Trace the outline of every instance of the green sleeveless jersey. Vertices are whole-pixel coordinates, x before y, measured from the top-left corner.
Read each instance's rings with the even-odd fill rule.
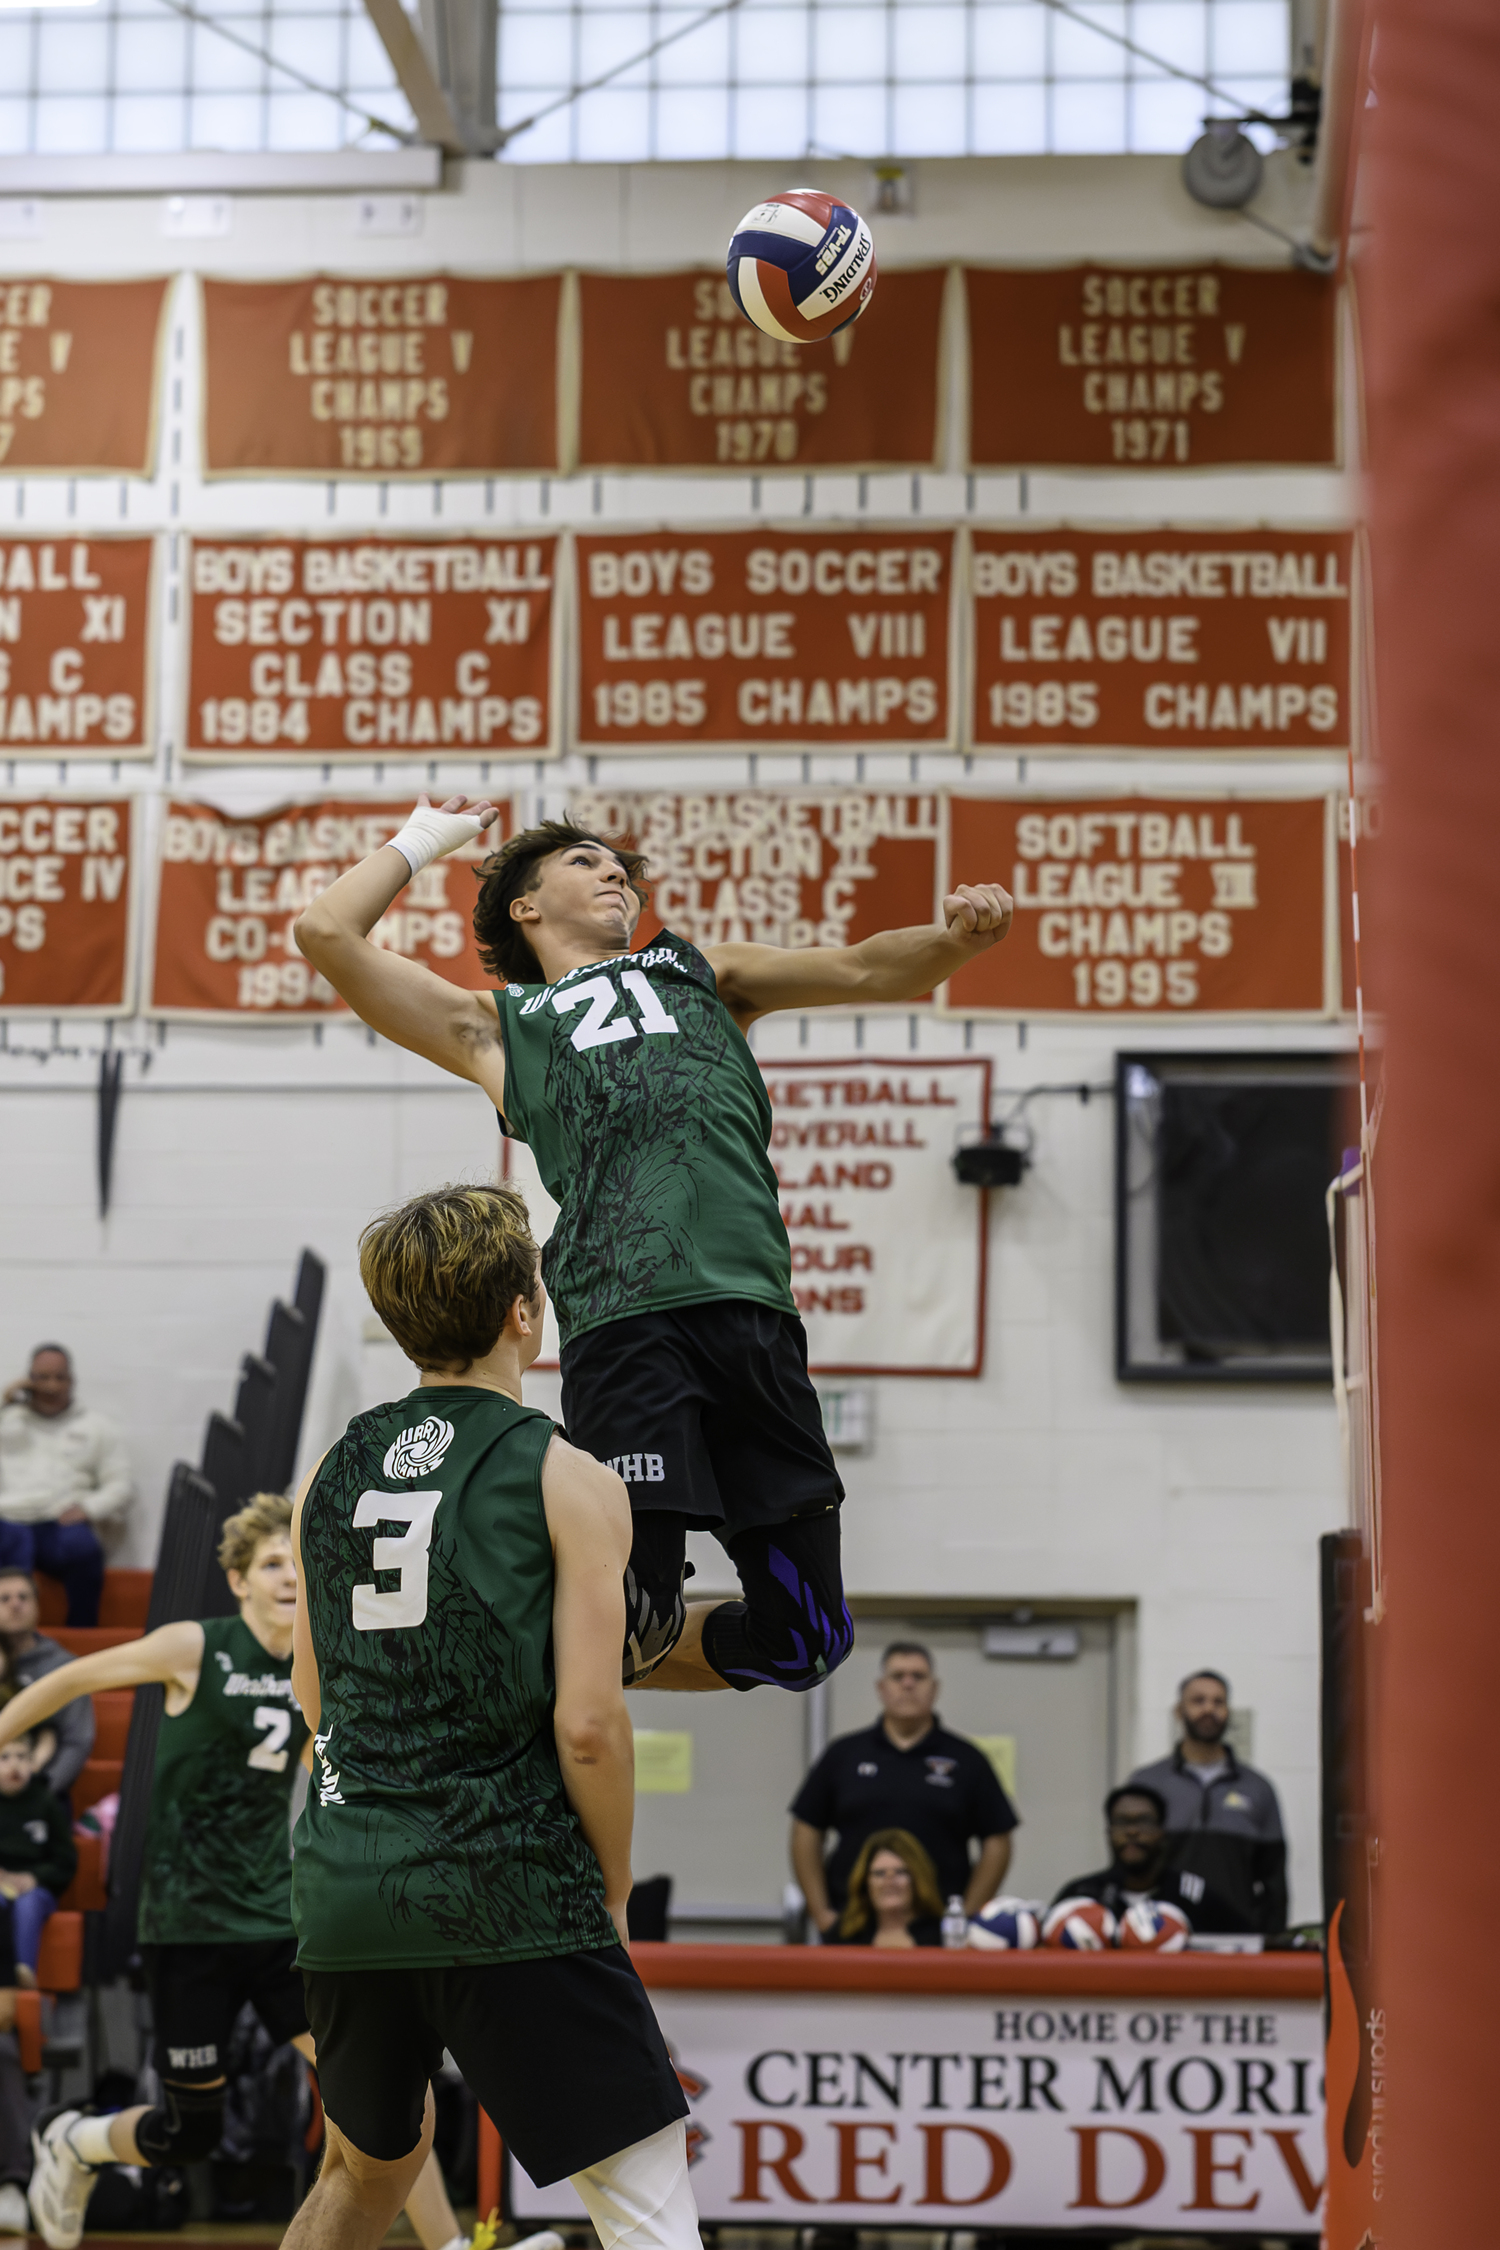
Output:
[[[187,1709],[175,1717],[163,1714],[158,1735],[139,1898],[138,1938],[150,1944],[209,1944],[287,1939],[291,1934],[291,1852],[289,1798],[308,1731],[291,1690],[291,1658],[270,1655],[239,1616],[203,1620],[204,1654],[197,1688]]]
[[[551,1642],[554,1566],[541,1489],[542,1462],[555,1427],[547,1416],[482,1387],[423,1388],[357,1418],[325,1458],[304,1501],[300,1523],[301,1560],[322,1704],[311,1789],[296,1831],[292,1897],[301,1967],[320,1970],[463,1965],[564,1955],[618,1942],[604,1903],[602,1876],[564,1791],[553,1731],[555,1688]]]
[[[505,1051],[505,1132],[531,1145],[543,1183],[561,1208],[542,1266],[564,1339],[640,1312],[723,1298],[749,1300],[794,1313],[788,1244],[768,1149],[773,1117],[764,1082],[741,1032],[719,998],[712,969],[697,948],[665,931],[645,950],[571,971],[553,985],[511,984],[495,994]]]

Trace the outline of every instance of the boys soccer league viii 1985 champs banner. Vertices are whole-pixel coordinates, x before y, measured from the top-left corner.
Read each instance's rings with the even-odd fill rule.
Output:
[[[409,816],[410,799],[392,800],[334,799],[285,805],[255,816],[235,815],[201,803],[170,801],[164,814],[149,1012],[163,1016],[250,1021],[324,1017],[347,1012],[338,995],[299,953],[291,932],[296,915],[341,874],[390,840]],[[478,845],[436,861],[414,877],[372,932],[373,943],[421,962],[454,983],[477,989],[492,981],[479,963],[471,926],[475,886],[472,869],[512,831],[510,804],[501,799],[498,820]]]
[[[503,280],[432,274],[383,279],[324,276],[273,282],[204,281],[206,355],[205,473],[209,475],[463,475],[558,468],[557,343],[563,280],[555,273]]]
[[[579,458],[582,467],[652,468],[815,467],[831,464],[933,466],[940,446],[939,363],[945,268],[886,271],[863,317],[824,344],[806,347],[759,333],[740,314],[721,270],[646,275],[587,274],[580,277],[581,383]]]
[[[950,649],[954,532],[914,525],[898,530],[664,532],[579,538],[579,747],[598,753],[649,747],[730,747],[750,750],[775,744],[942,748],[953,734]]]
[[[546,755],[554,746],[553,638],[556,538],[474,536],[446,539],[196,541],[191,555],[191,655],[185,755],[221,762],[312,762],[341,758]]]
[[[12,797],[0,802],[0,1013],[109,1016],[127,1013],[133,1004],[133,899],[138,853],[134,808],[130,797]]]

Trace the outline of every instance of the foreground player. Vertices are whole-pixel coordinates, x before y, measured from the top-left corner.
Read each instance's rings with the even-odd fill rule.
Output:
[[[104,2116],[64,2109],[33,2136],[32,2215],[50,2250],[74,2250],[99,2165],[181,2165],[212,2155],[220,2140],[225,2099],[224,2057],[235,2018],[249,2000],[275,2042],[291,2041],[313,2061],[290,1912],[289,1795],[309,1732],[292,1692],[291,1648],[296,1589],[289,1536],[291,1507],[282,1495],[262,1494],[226,1522],[219,1551],[240,1615],[178,1623],[52,1671],[0,1709],[0,1743],[22,1734],[74,1696],[159,1682],[166,1691],[155,1761],[140,1893],[138,1930],[152,2003],[159,2101]],[[427,2250],[449,2250],[460,2234],[435,2163],[418,2185],[411,2217]]]
[[[633,1740],[618,1673],[631,1519],[620,1478],[562,1440],[548,1416],[521,1405],[521,1375],[539,1350],[544,1296],[524,1202],[514,1189],[471,1186],[424,1194],[365,1229],[359,1267],[371,1302],[422,1377],[410,1396],[357,1417],[304,1484],[294,1526],[301,1590],[296,1615],[294,1677],[299,1701],[315,1726],[316,1776],[297,1831],[292,1901],[330,2133],[321,2177],[285,2237],[290,2250],[373,2250],[410,2189],[431,2143],[430,2083],[446,2047],[518,2160],[539,2186],[570,2176],[606,2250],[698,2250],[697,2216],[688,2180],[683,2095],[624,1941],[633,1812]]]
[[[474,921],[483,961],[507,986],[498,993],[468,992],[369,940],[411,872],[476,837],[495,809],[454,797],[440,810],[421,805],[397,838],[325,890],[295,924],[299,947],[373,1029],[484,1088],[510,1135],[529,1143],[560,1214],[543,1266],[562,1328],[563,1412],[571,1438],[626,1478],[635,1519],[627,1589],[626,1683],[678,1688],[812,1687],[848,1655],[853,1630],[842,1592],[838,1510],[843,1494],[806,1366],[806,1339],[791,1290],[789,1246],[767,1149],[773,1120],[763,1081],[743,1034],[768,1011],[905,1002],[928,992],[1007,933],[1013,902],[999,885],[962,886],[943,901],[944,925],[885,933],[848,948],[785,949],[743,942],[698,949],[666,932],[636,955],[628,951],[644,900],[642,856],[555,821],[513,838],[487,863]],[[734,1561],[744,1600],[684,1606],[685,1534],[711,1528]]]

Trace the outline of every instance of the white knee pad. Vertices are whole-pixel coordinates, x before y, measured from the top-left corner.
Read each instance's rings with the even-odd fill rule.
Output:
[[[697,2210],[689,2179],[684,2122],[680,2120],[574,2176],[571,2182],[583,2202],[604,2250],[701,2250]]]

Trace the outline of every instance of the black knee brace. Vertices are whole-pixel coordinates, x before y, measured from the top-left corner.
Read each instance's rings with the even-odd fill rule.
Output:
[[[140,2117],[135,2129],[137,2146],[150,2165],[183,2165],[211,2157],[221,2140],[225,2098],[225,2085],[206,2087],[162,2081],[160,2103]]]
[[[632,1551],[625,1576],[626,1634],[622,1667],[622,1684],[628,1687],[643,1681],[674,1648],[686,1624],[685,1579],[693,1574],[693,1566],[685,1561],[686,1518],[663,1511],[643,1511],[634,1518]]]
[[[707,1662],[731,1688],[744,1692],[760,1684],[774,1684],[797,1693],[810,1690],[844,1661],[853,1645],[854,1628],[842,1591],[838,1507],[828,1506],[776,1524],[748,1529],[727,1544],[747,1599],[718,1605],[705,1620],[702,1646]]]

